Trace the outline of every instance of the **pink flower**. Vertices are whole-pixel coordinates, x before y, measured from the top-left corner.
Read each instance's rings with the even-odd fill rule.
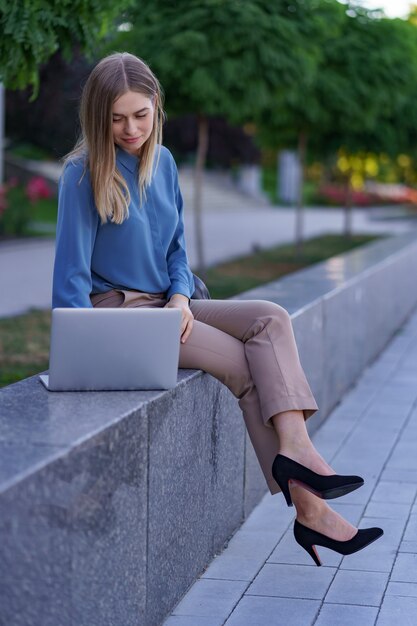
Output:
[[[53,195],[46,180],[43,177],[37,176],[31,178],[26,185],[25,192],[30,201],[34,203],[40,199],[45,198],[49,198]]]

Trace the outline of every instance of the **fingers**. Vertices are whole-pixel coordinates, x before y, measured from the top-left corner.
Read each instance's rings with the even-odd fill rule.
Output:
[[[164,306],[167,308],[180,308],[182,312],[181,327],[180,331],[181,335],[181,343],[185,343],[191,333],[193,327],[193,323],[194,317],[189,308],[187,304],[186,306],[181,302],[180,304],[176,303],[171,300]]]
[[[190,336],[193,326],[193,316],[186,313],[183,317],[183,319],[181,327],[181,343],[185,343],[189,336]]]

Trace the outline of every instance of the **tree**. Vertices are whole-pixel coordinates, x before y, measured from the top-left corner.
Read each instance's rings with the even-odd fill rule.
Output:
[[[259,122],[259,136],[262,143],[274,148],[298,146],[299,160],[304,163],[307,141],[317,157],[326,158],[342,147],[349,153],[359,150],[383,151],[392,155],[411,148],[416,137],[417,117],[415,106],[417,83],[417,29],[402,20],[385,19],[380,12],[369,11],[351,4],[347,6],[324,0],[308,3],[298,2],[293,15],[304,35],[313,62],[309,79],[306,84],[295,83],[290,91],[279,89],[272,95],[270,106]],[[296,240],[298,252],[302,250],[302,186],[300,186],[296,224]],[[345,232],[349,236],[351,229],[350,193],[346,193]],[[351,172],[347,172],[346,183],[350,190]]]
[[[88,53],[93,54],[98,40],[106,35],[111,28],[115,19],[133,0],[16,0],[12,3],[8,0],[0,0],[0,79],[8,89],[20,89],[32,84],[36,95],[39,78],[38,70],[41,64],[45,62],[60,48],[69,58],[74,47],[78,46]]]
[[[209,119],[213,116],[224,116],[230,123],[239,124],[253,121],[269,102],[271,90],[292,83],[295,75],[306,74],[309,68],[309,62],[301,43],[296,23],[289,17],[288,2],[281,0],[245,0],[245,2],[234,0],[155,0],[150,3],[141,0],[129,11],[128,20],[132,26],[130,31],[121,33],[109,43],[109,48],[126,50],[141,57],[149,64],[160,80],[166,94],[167,111],[171,115],[194,113],[198,115],[198,144],[195,167],[194,205],[199,272],[204,276],[205,268],[202,231],[201,184],[207,155]]]
[[[341,38],[326,50],[326,73],[328,77],[325,93],[328,110],[331,116],[331,126],[321,137],[322,150],[328,152],[343,147],[347,153],[364,150],[396,155],[402,152],[415,151],[416,142],[417,116],[415,105],[417,94],[417,29],[411,23],[397,19],[388,19],[359,8],[351,8],[345,19]],[[346,175],[347,188],[345,214],[345,235],[351,236],[351,207],[350,196],[352,171],[347,170]]]
[[[45,62],[60,48],[68,59],[76,46],[90,54],[94,52],[97,41],[107,33],[117,17],[133,0],[28,0],[0,0],[0,161],[3,162],[3,88],[1,84],[10,89],[22,89],[31,84],[34,90],[32,98],[36,97],[39,85],[39,66]],[[2,166],[0,172],[0,185],[2,181]]]
[[[312,0],[308,2],[298,0],[291,3],[293,9],[289,16],[300,34],[299,43],[309,57],[309,72],[303,76],[296,73],[290,86],[279,84],[271,94],[268,105],[258,121],[258,137],[261,145],[277,150],[284,148],[297,149],[302,174],[299,182],[296,206],[295,235],[296,250],[298,255],[302,254],[304,213],[303,208],[303,185],[306,155],[309,143],[317,143],[317,139],[332,129],[332,116],[328,101],[328,95],[333,77],[327,72],[327,48],[332,48],[340,39],[346,15],[346,7],[335,0]]]

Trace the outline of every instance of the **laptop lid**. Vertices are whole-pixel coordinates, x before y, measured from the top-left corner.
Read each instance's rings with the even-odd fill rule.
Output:
[[[132,390],[167,389],[176,386],[180,343],[181,310],[177,309],[140,307],[140,308],[55,308],[52,313],[49,380],[48,389],[53,390]]]

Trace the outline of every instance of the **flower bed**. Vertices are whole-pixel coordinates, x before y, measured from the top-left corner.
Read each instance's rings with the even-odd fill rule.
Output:
[[[20,236],[28,234],[28,229],[30,222],[39,219],[39,209],[44,208],[41,204],[52,200],[54,195],[45,179],[39,176],[32,176],[25,185],[20,184],[16,176],[10,179],[0,187],[0,236]]]

